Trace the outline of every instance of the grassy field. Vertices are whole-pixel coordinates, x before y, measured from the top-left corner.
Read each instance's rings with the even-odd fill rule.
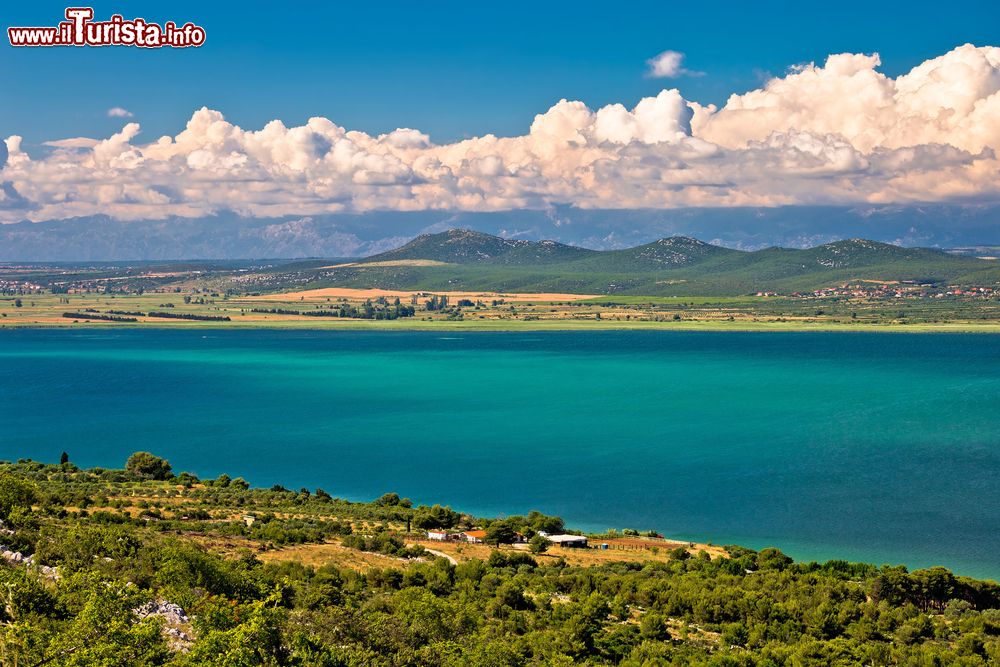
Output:
[[[936,266],[965,271],[994,265],[927,251],[856,241],[829,245],[808,251],[772,250],[748,254],[683,240],[602,254],[559,246],[527,245],[469,233],[458,233],[460,244],[448,234],[421,238],[417,255],[339,263],[321,260],[295,262],[165,263],[0,266],[0,327],[140,327],[499,331],[591,330],[882,331],[1000,331],[1000,283],[983,273],[979,282],[942,281],[953,274],[929,271]],[[622,274],[605,284],[595,278],[610,262]],[[759,281],[723,279],[750,268]],[[481,245],[504,253],[481,262]],[[938,275],[935,281],[905,280],[906,275]],[[667,278],[678,271],[691,273],[684,279]],[[781,282],[812,276],[802,285]],[[442,257],[469,262],[464,264],[442,263]],[[674,265],[680,253],[691,261]],[[806,284],[818,287],[802,292],[796,290]]]
[[[597,538],[591,540],[595,544],[609,543],[609,549],[589,548],[569,548],[553,546],[545,553],[532,556],[541,563],[563,561],[568,565],[584,567],[623,562],[641,563],[654,562],[667,563],[672,559],[671,550],[678,547],[685,548],[692,556],[702,550],[714,558],[725,556],[727,552],[721,547],[703,544],[693,544],[682,542],[642,540],[640,544],[626,548],[618,545],[622,540],[604,540]],[[260,558],[266,562],[291,561],[314,567],[333,565],[360,571],[373,567],[385,567],[398,566],[401,559],[377,553],[359,551],[345,547],[336,541],[327,543],[295,545],[266,551],[260,554]],[[406,536],[406,544],[417,544],[431,551],[447,555],[459,563],[477,559],[485,561],[496,548],[485,545],[459,542],[444,542],[425,539],[419,536]],[[527,545],[520,544],[500,547],[504,551],[527,551]]]

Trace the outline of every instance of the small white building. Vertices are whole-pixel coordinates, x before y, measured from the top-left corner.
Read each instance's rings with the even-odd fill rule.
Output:
[[[549,535],[545,536],[549,541],[556,545],[572,548],[583,548],[588,546],[588,542],[586,536],[563,534],[557,534],[555,535]]]
[[[450,539],[451,535],[447,532],[443,530],[427,530],[427,538],[431,540],[446,541]]]

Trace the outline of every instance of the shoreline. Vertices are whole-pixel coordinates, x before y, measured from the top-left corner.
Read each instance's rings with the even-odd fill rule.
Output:
[[[125,329],[130,330],[166,330],[170,329],[223,331],[228,330],[323,331],[460,332],[577,332],[622,331],[729,332],[755,333],[782,332],[822,333],[897,333],[928,334],[943,333],[1000,334],[1000,322],[984,324],[964,323],[874,324],[865,323],[838,325],[828,323],[691,321],[669,322],[570,320],[550,320],[518,321],[515,325],[509,320],[463,321],[344,320],[317,322],[313,318],[300,320],[289,319],[264,322],[258,320],[243,322],[236,320],[226,323],[189,321],[141,323],[51,321],[47,322],[0,322],[0,331],[25,329],[64,330],[82,329],[93,330]]]
[[[869,555],[867,550],[836,544],[804,543],[791,539],[755,537],[747,535],[711,536],[703,533],[660,531],[658,538],[642,534],[630,536],[621,527],[586,519],[575,520],[572,515],[560,514],[569,533],[585,535],[592,544],[580,551],[584,553],[603,551],[596,545],[606,541],[631,540],[650,543],[631,552],[613,551],[612,561],[631,562],[646,560],[644,553],[632,560],[628,555],[642,552],[650,546],[666,549],[681,546],[691,551],[702,549],[718,554],[733,548],[750,549],[757,552],[767,549],[777,549],[802,564],[815,563],[821,564],[839,561],[876,567],[905,567],[909,572],[936,567],[946,568],[955,575],[983,581],[1000,582],[1000,571],[979,570],[975,565],[948,563],[941,559],[927,556],[911,558],[887,555],[883,557]],[[476,507],[443,501],[436,497],[424,498],[414,496],[414,504],[427,506],[443,504],[459,513],[481,521],[501,520],[505,517],[528,514],[532,510],[489,507]],[[370,506],[378,503],[378,490],[370,493],[336,493],[336,499],[357,506]],[[50,466],[54,464],[27,457],[19,460],[0,460],[0,469],[8,469],[25,461]],[[101,470],[116,471],[115,463],[108,460],[107,464],[79,468],[79,472],[88,473]],[[255,492],[267,492],[269,487],[265,484],[250,484],[248,490]],[[202,481],[212,479],[212,473],[195,473]],[[424,544],[437,545],[436,541],[423,539]],[[145,482],[138,482],[137,489],[141,489]],[[314,544],[303,544],[307,548],[314,548]],[[206,488],[200,482],[199,488]]]

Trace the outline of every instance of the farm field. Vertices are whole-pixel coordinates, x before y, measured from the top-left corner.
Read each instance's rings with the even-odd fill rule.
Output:
[[[1000,274],[996,261],[854,239],[803,250],[774,248],[750,253],[674,236],[625,250],[597,251],[549,242],[513,241],[465,229],[419,236],[396,250],[350,261],[303,260],[0,265],[0,326],[157,326],[310,329],[465,330],[585,330],[608,329],[727,330],[997,331],[1000,320]]]
[[[865,298],[824,299],[808,297],[591,297],[568,295],[517,295],[459,292],[386,293],[336,288],[335,294],[324,290],[309,294],[227,295],[202,291],[131,294],[82,293],[78,294],[35,293],[22,296],[0,296],[0,327],[134,327],[437,330],[447,331],[562,330],[622,330],[869,331],[898,331],[921,332],[948,331],[987,332],[1000,331],[1000,301],[975,297],[940,299],[913,298],[892,300]],[[415,309],[413,316],[385,320],[350,317],[320,317],[305,314],[347,306],[360,309],[368,302],[392,304],[398,298]],[[431,296],[447,297],[449,305],[434,311],[425,310]]]

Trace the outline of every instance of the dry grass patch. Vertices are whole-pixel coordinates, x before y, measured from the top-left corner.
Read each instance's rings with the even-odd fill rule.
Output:
[[[350,569],[360,572],[374,568],[397,567],[408,562],[408,560],[377,553],[362,551],[345,547],[338,543],[332,543],[298,545],[265,551],[258,556],[265,562],[274,562],[291,561],[318,568],[327,565]]]
[[[610,548],[606,550],[597,548],[569,548],[553,546],[545,553],[533,555],[539,563],[563,559],[570,565],[579,566],[600,565],[613,562],[665,562],[671,560],[669,551],[680,546],[693,555],[704,549],[713,559],[728,555],[722,547],[700,544],[691,545],[685,542],[655,541],[650,540],[610,539],[606,540],[594,539],[593,544],[608,543],[619,543],[620,548]],[[494,548],[483,544],[417,539],[408,541],[449,555],[461,562],[472,559],[487,560]],[[502,551],[527,551],[527,545],[503,546]]]

